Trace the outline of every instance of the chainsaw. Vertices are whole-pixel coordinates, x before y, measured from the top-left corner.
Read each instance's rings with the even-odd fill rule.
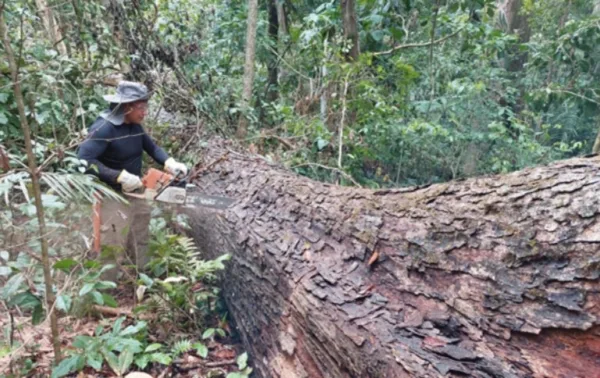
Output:
[[[184,176],[180,173],[173,175],[151,167],[141,180],[144,187],[141,192],[129,192],[124,194],[131,197],[149,200],[171,204],[182,205],[189,208],[202,207],[217,209],[226,209],[236,201],[230,198],[217,196],[207,195],[199,192],[196,186],[187,182],[189,175]]]

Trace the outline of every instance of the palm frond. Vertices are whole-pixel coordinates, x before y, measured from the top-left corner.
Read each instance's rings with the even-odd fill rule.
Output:
[[[16,188],[22,190],[24,185],[23,183],[29,181],[29,176],[27,172],[18,171],[14,171],[0,177],[0,196],[4,198],[5,204],[9,205],[10,203],[8,194]]]
[[[93,203],[95,193],[101,194],[103,197],[122,202],[127,201],[120,195],[96,180],[91,176],[87,175],[64,173],[44,173],[41,180],[46,184],[60,196],[64,199],[74,199],[81,196]]]
[[[92,203],[96,193],[101,195],[102,197],[121,202],[126,203],[126,199],[108,187],[96,180],[94,176],[68,173],[44,172],[41,176],[41,182],[48,187],[48,191],[57,195],[65,200],[72,200],[82,198]],[[0,197],[3,197],[7,205],[10,203],[8,195],[12,190],[21,190],[28,203],[30,200],[27,188],[27,184],[31,182],[31,178],[27,172],[14,172],[0,177]]]

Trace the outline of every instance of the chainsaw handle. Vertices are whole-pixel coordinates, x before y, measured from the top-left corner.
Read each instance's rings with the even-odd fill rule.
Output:
[[[184,172],[180,170],[176,170],[178,171],[173,175],[171,180],[159,190],[157,192],[153,199],[155,199],[167,188],[177,180],[186,180],[189,175],[189,173],[182,178],[180,178],[180,175]]]

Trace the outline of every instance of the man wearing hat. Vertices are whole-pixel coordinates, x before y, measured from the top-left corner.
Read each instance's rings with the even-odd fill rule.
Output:
[[[169,173],[174,174],[180,173],[187,174],[187,167],[171,157],[150,138],[141,125],[147,113],[148,101],[151,95],[143,84],[123,80],[118,85],[116,94],[103,96],[105,100],[110,103],[109,109],[103,111],[90,127],[87,138],[79,147],[78,158],[87,162],[90,172],[115,189],[125,192],[130,192],[143,187],[140,177],[142,173],[142,156],[144,151],[148,154]],[[150,217],[150,207],[142,200],[129,200],[130,206],[104,199],[102,203],[100,214],[102,224],[100,228],[103,253],[112,263],[118,261],[116,255],[124,250],[140,270],[148,261],[147,251],[148,228]],[[107,279],[116,279],[117,269],[106,275]]]

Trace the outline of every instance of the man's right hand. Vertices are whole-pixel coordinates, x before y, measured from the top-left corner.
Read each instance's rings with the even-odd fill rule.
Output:
[[[143,187],[143,184],[139,176],[131,174],[124,169],[117,178],[117,182],[120,183],[124,192],[131,192]]]

